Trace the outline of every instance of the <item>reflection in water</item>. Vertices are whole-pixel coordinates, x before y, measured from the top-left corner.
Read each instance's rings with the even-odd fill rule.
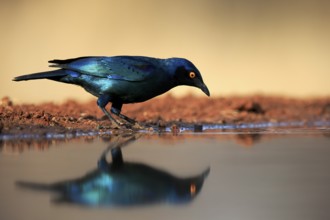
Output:
[[[169,203],[183,203],[192,201],[201,190],[203,183],[209,172],[209,168],[197,176],[185,178],[176,177],[167,172],[142,163],[124,162],[122,154],[121,147],[125,146],[136,139],[136,136],[121,137],[116,141],[111,143],[107,150],[101,156],[99,160],[97,169],[80,178],[73,179],[50,184],[46,184],[29,182],[17,182],[17,186],[37,190],[56,191],[60,196],[54,201],[60,203],[71,203],[92,206],[129,206],[158,203],[162,202]],[[110,164],[106,159],[108,152],[111,152],[112,161]]]

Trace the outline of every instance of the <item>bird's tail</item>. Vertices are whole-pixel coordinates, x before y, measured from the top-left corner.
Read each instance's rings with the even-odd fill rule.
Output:
[[[56,70],[50,71],[36,73],[32,74],[23,75],[15,77],[13,80],[14,81],[31,80],[40,79],[44,79],[59,80],[63,77],[68,75],[65,70],[61,69]]]
[[[59,191],[64,189],[65,188],[65,184],[57,183],[53,183],[49,184],[41,183],[29,182],[21,181],[17,181],[16,184],[16,186],[27,189],[30,189],[40,191]]]

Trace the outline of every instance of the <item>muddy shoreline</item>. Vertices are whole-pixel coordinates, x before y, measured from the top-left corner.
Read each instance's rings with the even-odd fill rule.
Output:
[[[252,123],[270,123],[274,124],[284,122],[300,122],[306,125],[310,122],[323,122],[330,123],[330,97],[322,98],[298,99],[294,98],[270,96],[255,96],[210,98],[189,96],[178,98],[169,95],[165,95],[143,103],[124,105],[122,113],[134,119],[147,126],[162,129],[166,127],[170,129],[170,133],[177,134],[181,127],[188,126],[198,129],[203,125],[242,125]],[[0,146],[3,152],[21,152],[27,149],[34,149],[43,150],[57,143],[65,142],[69,139],[77,139],[91,142],[97,136],[107,141],[114,134],[125,134],[133,131],[126,128],[114,128],[112,124],[97,106],[94,99],[83,104],[70,99],[62,104],[47,103],[39,104],[15,104],[9,97],[5,97],[0,100]],[[250,146],[270,136],[256,133],[246,134],[231,135],[208,137],[212,138],[233,139],[243,146]],[[159,138],[165,141],[178,140],[178,137],[164,136]],[[154,138],[151,134],[150,138]]]
[[[275,96],[263,96],[259,95],[242,97],[236,96],[215,98],[188,96],[177,98],[170,95],[166,95],[148,101],[143,103],[130,104],[124,105],[122,113],[146,125],[161,126],[179,126],[184,123],[193,124],[239,124],[243,123],[278,122],[285,122],[300,121],[304,122],[313,121],[330,121],[330,97],[320,98],[301,99]],[[83,103],[72,100],[68,100],[62,104],[47,103],[39,104],[16,104],[8,97],[3,97],[0,103],[0,132],[3,134],[50,133],[85,131],[114,130],[113,125],[97,106],[95,100]],[[110,105],[106,107],[109,109]]]

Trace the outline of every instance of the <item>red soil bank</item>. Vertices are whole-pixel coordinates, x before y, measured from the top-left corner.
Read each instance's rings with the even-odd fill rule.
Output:
[[[302,99],[270,96],[262,96],[258,95],[254,96],[209,98],[205,97],[186,96],[181,98],[177,98],[170,95],[166,95],[148,101],[143,103],[130,104],[124,105],[122,113],[141,122],[149,124],[166,125],[185,123],[195,123],[200,124],[205,123],[228,124],[233,124],[256,122],[309,121],[330,121],[330,97]],[[36,105],[34,104],[15,104],[7,97],[3,97],[0,102],[0,133],[11,134],[19,133],[44,132],[63,132],[79,130],[87,131],[105,129],[112,129],[112,125],[97,106],[95,100],[83,103],[80,103],[73,100],[69,100],[62,104],[45,103]],[[106,106],[109,110],[110,105]]]

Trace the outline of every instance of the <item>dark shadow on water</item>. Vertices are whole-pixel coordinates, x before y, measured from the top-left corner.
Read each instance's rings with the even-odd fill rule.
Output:
[[[124,161],[121,148],[138,139],[139,135],[130,135],[126,136],[118,136],[116,140],[112,141],[107,149],[104,151],[99,159],[97,168],[84,176],[70,180],[66,180],[50,184],[21,181],[15,183],[21,188],[39,191],[46,191],[55,192],[58,196],[52,201],[57,203],[74,204],[89,206],[96,206],[125,207],[163,203],[178,204],[190,202],[198,195],[202,188],[205,178],[209,175],[210,167],[197,176],[183,178],[175,176],[167,172],[142,163],[128,162]],[[108,162],[106,158],[109,152],[113,161]]]

